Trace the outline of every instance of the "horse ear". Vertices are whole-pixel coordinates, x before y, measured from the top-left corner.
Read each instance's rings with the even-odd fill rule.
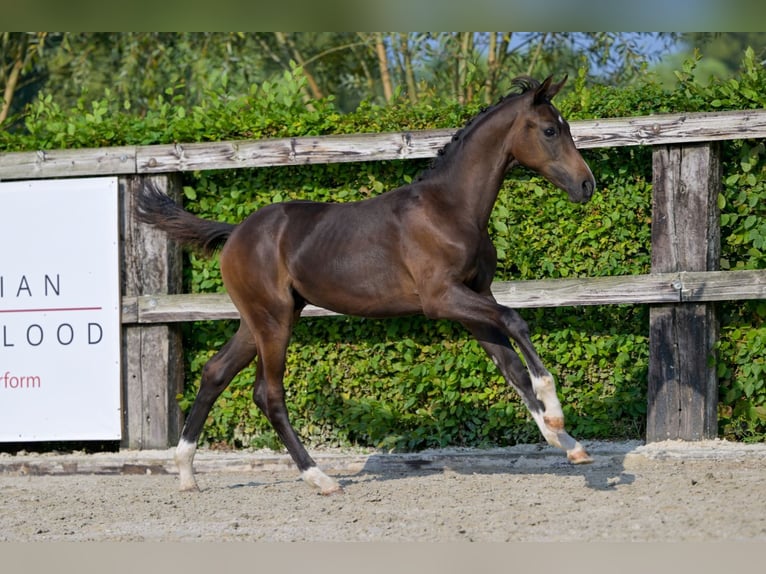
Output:
[[[566,74],[561,81],[557,83],[552,83],[552,76],[547,77],[541,85],[537,89],[535,93],[534,100],[534,104],[549,103],[552,99],[560,90],[566,82],[568,78]]]

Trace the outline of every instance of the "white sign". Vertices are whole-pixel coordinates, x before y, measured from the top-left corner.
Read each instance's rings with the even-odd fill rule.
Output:
[[[118,205],[118,183],[116,177],[0,183],[0,442],[91,440],[118,440],[121,436],[120,396],[120,307]]]

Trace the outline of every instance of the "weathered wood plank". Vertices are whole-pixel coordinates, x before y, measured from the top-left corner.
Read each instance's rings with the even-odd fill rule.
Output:
[[[680,277],[682,288],[681,297],[683,302],[704,302],[737,300],[766,299],[766,270],[743,270],[737,271],[681,272]]]
[[[492,286],[493,295],[502,304],[512,308],[556,307],[560,306],[640,303],[679,302],[679,276],[674,275],[643,275],[521,281],[495,282]]]
[[[692,304],[680,305],[660,305],[650,309],[650,363],[647,390],[648,405],[646,443],[667,440],[684,440],[695,441],[717,437],[717,424],[718,384],[714,369],[710,366],[708,360],[717,337],[717,319],[714,305]]]
[[[495,282],[492,287],[493,293],[500,303],[513,308],[527,308],[559,306],[699,302],[766,298],[766,270],[717,272],[686,272],[626,276],[528,281]],[[136,296],[123,296],[122,301],[122,320],[123,324],[140,323],[165,323],[209,320],[238,319],[239,315],[226,293],[213,294],[163,294]],[[301,316],[332,316],[338,314],[322,308],[308,305]]]
[[[717,146],[710,144],[691,144],[682,146],[657,147],[653,155],[654,180],[653,185],[652,251],[652,272],[659,273],[690,271],[717,271],[720,258],[720,237],[719,214],[717,204],[720,187],[721,169],[719,163]]]
[[[146,146],[137,148],[137,170],[142,173],[152,173],[214,169],[242,168],[369,161],[415,159],[434,157],[449,140],[455,130],[450,129],[413,132],[379,133],[267,139],[257,140]]]
[[[168,324],[146,325],[123,321],[122,343],[123,347],[122,383],[123,413],[123,428],[122,445],[131,448],[167,448],[177,441],[180,431],[182,415],[175,396],[183,389],[182,341],[179,326]],[[136,221],[134,213],[134,200],[145,176],[132,176],[120,179],[121,208],[122,290],[124,297],[138,297],[146,293],[172,293],[181,290],[181,251],[179,246],[168,239],[161,231]],[[181,185],[168,182],[168,176],[161,176],[157,183],[171,195],[178,195]]]
[[[0,180],[148,173],[162,173],[217,169],[427,158],[435,156],[457,131],[458,127],[447,129],[269,139],[104,148],[0,153]],[[736,139],[766,138],[766,109],[704,113],[669,114],[624,118],[575,121],[571,123],[572,133],[578,148],[601,148],[636,145],[662,145]]]
[[[240,315],[226,293],[207,293],[203,294],[155,294],[129,298],[123,296],[123,308],[127,303],[136,310],[135,321],[139,323],[165,323],[191,321],[238,319]],[[127,320],[123,316],[123,321]]]
[[[435,156],[440,148],[449,142],[456,129],[444,129],[389,133],[340,135],[275,139],[142,147],[137,150],[137,170],[149,173],[242,167],[255,167],[426,158]],[[571,122],[572,134],[577,146],[582,149],[639,145],[660,145],[734,139],[766,137],[766,110],[747,110],[731,112],[676,114]]]
[[[766,109],[710,112],[675,114],[661,114],[628,118],[585,120],[571,123],[572,134],[578,148],[594,148],[645,145],[653,146],[739,139],[752,139],[766,137]]]
[[[685,303],[672,305],[657,305],[650,308],[650,340],[646,442],[672,439],[697,440],[716,437],[717,433],[717,397],[718,387],[716,373],[710,362],[719,329],[715,305],[700,303]],[[716,271],[720,257],[720,231],[717,199],[720,191],[721,171],[718,145],[709,143],[654,148],[653,160],[652,272],[659,273]]]
[[[101,175],[123,175],[136,173],[136,150],[134,146],[88,149],[54,150],[0,153],[0,180],[56,178]]]

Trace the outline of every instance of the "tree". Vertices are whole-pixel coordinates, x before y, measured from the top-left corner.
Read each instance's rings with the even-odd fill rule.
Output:
[[[677,81],[675,72],[681,69],[684,61],[692,59],[696,60],[693,74],[697,81],[703,84],[716,77],[722,79],[735,75],[741,69],[745,48],[753,48],[758,62],[766,62],[766,33],[761,32],[741,33],[717,32],[709,33],[685,33],[680,36],[676,50],[661,61],[653,69],[663,85],[671,89]]]
[[[390,68],[388,58],[388,54],[383,34],[378,31],[375,35],[375,49],[380,73],[381,83],[383,88],[384,98],[386,102],[390,102],[393,96],[392,80],[390,74]]]
[[[257,35],[236,33],[183,33],[129,32],[125,33],[70,33],[55,57],[46,61],[49,78],[48,87],[59,102],[73,104],[84,93],[98,98],[107,89],[130,103],[135,112],[140,113],[149,101],[167,93],[175,96],[190,104],[201,101],[213,87],[221,87],[245,93],[250,84],[265,79],[259,72],[267,67],[266,56],[259,47]]]
[[[462,103],[468,103],[477,99],[487,104],[491,103],[510,89],[511,80],[518,75],[531,75],[541,78],[552,74],[557,76],[570,75],[583,66],[590,70],[590,82],[627,83],[645,73],[646,62],[658,59],[666,47],[675,41],[676,35],[668,33],[646,34],[635,33],[503,32],[460,32],[429,34],[418,44],[420,51],[421,95],[449,94],[454,99]],[[395,52],[396,46],[390,46],[388,51]]]
[[[101,97],[107,91],[114,97],[120,98],[133,113],[142,113],[153,99],[170,97],[178,104],[193,106],[207,98],[250,93],[252,85],[279,80],[285,72],[297,69],[305,76],[304,101],[308,107],[313,100],[332,96],[340,111],[353,111],[362,100],[385,104],[400,96],[414,104],[425,98],[448,98],[466,105],[473,102],[489,104],[509,91],[512,78],[526,73],[541,78],[552,74],[560,77],[588,67],[591,81],[623,83],[642,76],[646,61],[653,59],[663,42],[675,37],[671,34],[535,32],[350,33],[346,32],[169,33],[151,32],[108,33],[38,33],[3,33],[0,75],[3,94],[3,118],[13,103],[16,110],[42,89],[60,106],[69,108],[81,101]],[[643,42],[651,35],[654,43]]]
[[[734,74],[740,69],[744,52],[746,48],[750,47],[754,50],[757,60],[763,62],[766,58],[766,32],[708,32],[706,33],[687,33],[682,35],[681,44],[686,47],[687,53],[697,49],[703,57],[716,60],[722,63],[729,74]]]
[[[56,43],[62,35],[43,32],[2,32],[0,36],[0,82],[2,94],[2,99],[0,107],[0,126],[4,123],[12,109],[16,95],[26,87],[42,79],[43,74],[38,70],[38,66],[44,55],[47,44]]]

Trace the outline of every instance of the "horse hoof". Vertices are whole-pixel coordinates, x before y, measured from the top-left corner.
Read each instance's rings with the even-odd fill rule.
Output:
[[[187,483],[182,482],[179,487],[179,492],[200,492],[200,489],[195,480],[191,482],[185,482]]]
[[[341,495],[345,494],[344,489],[339,485],[334,486],[336,487],[325,490],[320,490],[320,494],[324,496],[330,496]]]
[[[198,486],[194,486],[192,487],[187,487],[179,488],[179,492],[186,493],[197,493],[201,492],[201,490]]]
[[[343,492],[342,488],[336,481],[325,474],[317,467],[313,466],[303,472],[301,476],[303,480],[313,487],[317,488],[321,494],[326,496],[341,493]]]
[[[567,453],[567,457],[570,463],[577,465],[582,464],[588,464],[593,462],[593,458],[581,447],[571,451]]]

